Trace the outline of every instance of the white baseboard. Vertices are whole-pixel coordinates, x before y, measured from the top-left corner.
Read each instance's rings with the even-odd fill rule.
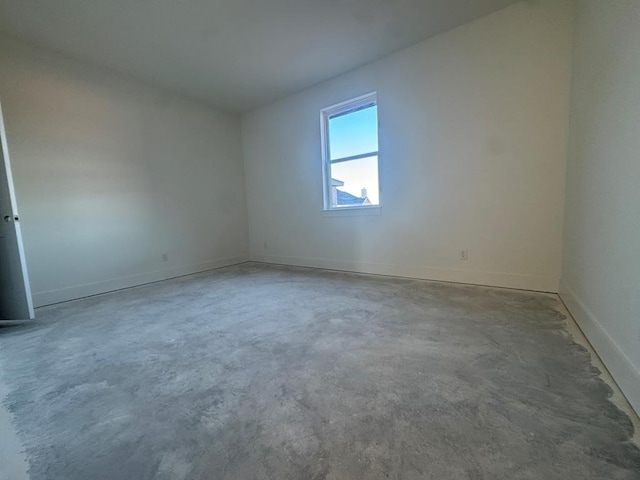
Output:
[[[544,292],[557,293],[558,289],[558,279],[553,277],[478,271],[449,269],[429,267],[360,262],[352,262],[313,258],[306,258],[258,254],[251,254],[251,260],[259,262],[336,270],[431,280],[519,289]]]
[[[629,402],[636,412],[640,415],[640,371],[611,337],[601,323],[590,311],[584,303],[567,283],[560,280],[560,296],[571,314],[593,347]]]
[[[39,307],[117,290],[196,273],[241,263],[250,260],[248,255],[237,256],[224,258],[193,265],[184,266],[171,269],[155,271],[136,275],[112,279],[86,284],[73,286],[41,292],[33,293],[34,306]]]

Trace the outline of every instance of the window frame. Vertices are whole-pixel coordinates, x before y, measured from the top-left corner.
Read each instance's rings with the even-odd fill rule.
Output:
[[[323,185],[323,211],[328,212],[363,210],[379,210],[382,203],[381,195],[380,166],[379,127],[379,117],[376,125],[378,136],[378,148],[376,151],[359,154],[333,160],[331,160],[330,151],[329,121],[333,118],[352,113],[356,111],[374,106],[378,109],[378,105],[377,92],[374,91],[324,108],[320,112],[322,155]],[[363,205],[345,206],[341,207],[332,205],[331,184],[331,164],[338,163],[376,156],[378,180],[378,193],[379,197],[378,204],[374,205]]]

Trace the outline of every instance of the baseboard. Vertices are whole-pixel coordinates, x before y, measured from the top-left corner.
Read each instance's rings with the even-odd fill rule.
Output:
[[[640,372],[623,351],[611,337],[601,323],[590,311],[584,303],[567,283],[560,280],[560,296],[569,311],[620,388],[635,411],[640,415]]]
[[[33,293],[34,306],[39,307],[99,294],[182,276],[201,272],[245,262],[249,260],[249,255],[236,256],[224,258],[193,265],[184,266],[166,270],[162,270],[86,284],[73,286],[41,292]]]
[[[334,260],[258,254],[252,254],[250,260],[267,263],[329,269],[362,273],[386,275],[411,278],[490,286],[555,293],[558,291],[558,279],[554,277],[526,275],[519,274],[462,270],[415,266],[361,262],[351,262]]]

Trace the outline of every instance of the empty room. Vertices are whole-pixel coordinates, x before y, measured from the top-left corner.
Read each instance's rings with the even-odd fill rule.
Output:
[[[640,17],[638,0],[0,0],[0,480],[640,480],[640,254]]]

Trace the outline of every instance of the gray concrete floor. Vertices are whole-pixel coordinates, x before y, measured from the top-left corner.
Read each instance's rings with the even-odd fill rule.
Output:
[[[248,263],[215,271],[40,309],[36,323],[0,329],[0,360],[6,424],[10,414],[33,480],[252,479],[294,480],[461,479],[640,479],[640,451],[633,441],[633,418],[611,400],[621,397],[601,377],[587,349],[568,333],[572,327],[555,296],[526,292]],[[18,449],[7,441],[10,432],[3,429],[1,449],[13,459]],[[13,476],[27,476],[18,457]]]

